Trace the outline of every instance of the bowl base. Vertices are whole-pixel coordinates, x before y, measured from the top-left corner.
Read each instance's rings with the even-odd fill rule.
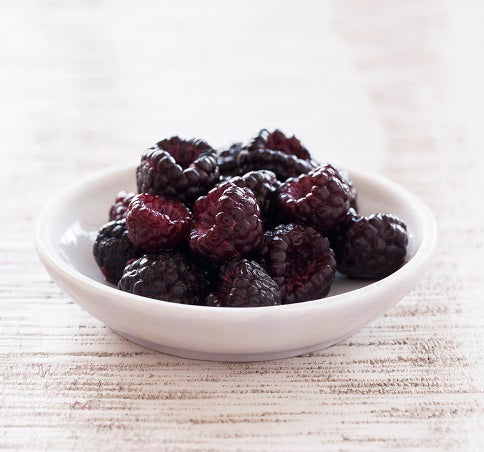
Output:
[[[175,348],[147,341],[126,334],[117,330],[112,330],[117,334],[132,342],[142,346],[146,348],[170,355],[182,358],[196,360],[226,362],[242,362],[265,361],[275,360],[289,358],[315,352],[329,347],[350,337],[355,331],[333,340],[302,348],[277,352],[251,353],[215,353]]]

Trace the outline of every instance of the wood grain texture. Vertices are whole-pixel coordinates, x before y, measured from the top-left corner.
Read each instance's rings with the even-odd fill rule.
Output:
[[[3,0],[0,5],[0,187],[2,195],[0,247],[0,449],[49,450],[483,450],[483,426],[483,219],[482,184],[484,133],[482,122],[484,66],[481,2],[356,0],[283,2],[243,2],[27,1]],[[435,262],[418,287],[391,311],[344,342],[321,352],[286,360],[261,363],[216,363],[189,361],[159,354],[127,342],[84,312],[54,285],[35,257],[32,238],[35,217],[46,200],[72,181],[110,165],[137,159],[142,149],[158,138],[173,134],[203,137],[217,145],[249,136],[263,125],[297,132],[319,157],[347,161],[381,171],[413,190],[429,204],[438,218],[440,240]]]

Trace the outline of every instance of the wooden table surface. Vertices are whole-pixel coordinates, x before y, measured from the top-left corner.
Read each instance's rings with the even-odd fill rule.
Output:
[[[183,1],[179,2],[86,0],[68,2],[3,0],[0,4],[0,184],[2,196],[0,246],[0,448],[42,450],[483,450],[483,347],[483,256],[484,70],[482,2],[417,0],[263,1]],[[440,238],[434,264],[412,293],[388,313],[343,342],[324,351],[287,360],[258,363],[217,363],[190,361],[156,353],[126,341],[77,306],[56,287],[37,260],[32,241],[35,217],[46,200],[78,178],[109,166],[138,159],[142,150],[158,139],[174,134],[201,137],[218,146],[248,137],[262,127],[278,127],[298,134],[319,158],[345,161],[381,172],[411,189],[429,204],[437,216]]]

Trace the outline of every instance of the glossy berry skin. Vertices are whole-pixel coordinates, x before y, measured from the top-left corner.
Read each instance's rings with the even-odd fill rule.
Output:
[[[199,304],[204,300],[206,292],[206,284],[198,268],[185,256],[179,252],[170,250],[155,254],[145,255],[127,265],[118,284],[119,289],[133,294],[165,301],[184,304]]]
[[[193,206],[193,222],[189,238],[190,250],[194,253],[214,261],[222,262],[234,258],[244,257],[259,250],[263,239],[263,231],[260,210],[252,191],[246,188],[241,188],[227,182],[225,182],[210,191],[207,195],[198,199]]]
[[[239,163],[239,154],[243,147],[242,143],[233,143],[229,148],[224,150],[219,153],[217,157],[217,161],[219,168],[220,176],[226,177],[228,176],[230,177],[240,175],[241,171]]]
[[[330,164],[319,167],[305,175],[290,179],[280,187],[277,202],[284,216],[291,221],[312,226],[320,231],[328,231],[335,227],[346,215],[350,206],[350,199],[351,191],[343,175]]]
[[[128,193],[124,191],[120,191],[117,195],[115,200],[109,211],[109,220],[111,221],[120,220],[125,218],[128,207],[131,201],[135,195],[134,193]]]
[[[295,224],[279,225],[274,230],[265,232],[264,243],[261,253],[260,263],[278,284],[282,295],[283,304],[302,302],[325,297],[329,292],[332,282],[333,284],[336,268],[336,262],[333,251],[329,246],[328,240],[312,228]]]
[[[260,208],[263,220],[269,220],[274,217],[277,192],[280,183],[273,172],[266,170],[261,170],[257,171],[252,171],[240,176],[234,177],[228,180],[233,184],[243,188],[249,188],[254,194],[257,202]]]
[[[239,155],[239,162],[243,173],[255,170],[265,169],[274,172],[279,180],[283,181],[290,177],[295,177],[312,170],[315,166],[307,149],[302,146],[299,140],[295,137],[286,137],[281,131],[277,130],[273,132],[263,129],[259,133],[246,148],[241,151]]]
[[[191,203],[198,197],[207,193],[218,180],[219,174],[216,151],[203,141],[195,140],[183,140],[178,137],[174,137],[160,141],[156,146],[145,151],[136,172],[138,193],[148,193],[178,199],[185,203]]]
[[[349,218],[332,233],[331,243],[335,251],[338,265],[338,271],[352,278],[367,279],[379,279],[389,275],[399,269],[405,261],[408,238],[406,225],[393,215],[383,214],[376,214],[365,217],[354,215]]]
[[[112,221],[102,226],[97,235],[93,248],[93,254],[96,262],[100,268],[106,280],[116,285],[122,275],[125,266],[128,261],[139,257],[142,253],[141,249],[130,242],[126,225],[126,221],[124,219],[116,221]]]
[[[213,293],[209,293],[206,298],[205,301],[205,306],[214,307],[223,307],[222,304],[221,300],[217,297],[217,295]]]
[[[277,284],[257,262],[244,259],[239,259],[230,261],[222,265],[219,275],[220,282],[217,292],[209,295],[206,300],[206,306],[233,307],[249,307],[272,306],[281,304],[281,296],[279,288]]]
[[[126,216],[126,222],[130,241],[134,244],[142,248],[147,251],[155,251],[174,247],[186,238],[191,225],[192,215],[185,205],[179,201],[150,194],[141,194],[135,196],[129,205]]]

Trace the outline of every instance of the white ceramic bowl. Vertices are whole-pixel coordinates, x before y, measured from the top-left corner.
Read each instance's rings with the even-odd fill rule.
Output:
[[[410,233],[407,263],[395,273],[377,282],[357,281],[338,275],[329,296],[323,299],[296,304],[256,308],[217,308],[176,304],[125,293],[106,283],[92,256],[92,245],[99,227],[107,221],[108,210],[117,192],[123,190],[135,191],[135,164],[106,170],[87,178],[64,190],[46,205],[38,219],[35,236],[37,251],[44,266],[60,288],[88,312],[131,341],[156,350],[181,357],[214,360],[243,361],[274,359],[293,356],[322,349],[342,340],[392,307],[415,285],[427,266],[436,242],[436,227],[433,215],[423,202],[396,183],[373,173],[347,167],[359,193],[358,203],[362,213],[385,212],[395,214],[405,221]]]

